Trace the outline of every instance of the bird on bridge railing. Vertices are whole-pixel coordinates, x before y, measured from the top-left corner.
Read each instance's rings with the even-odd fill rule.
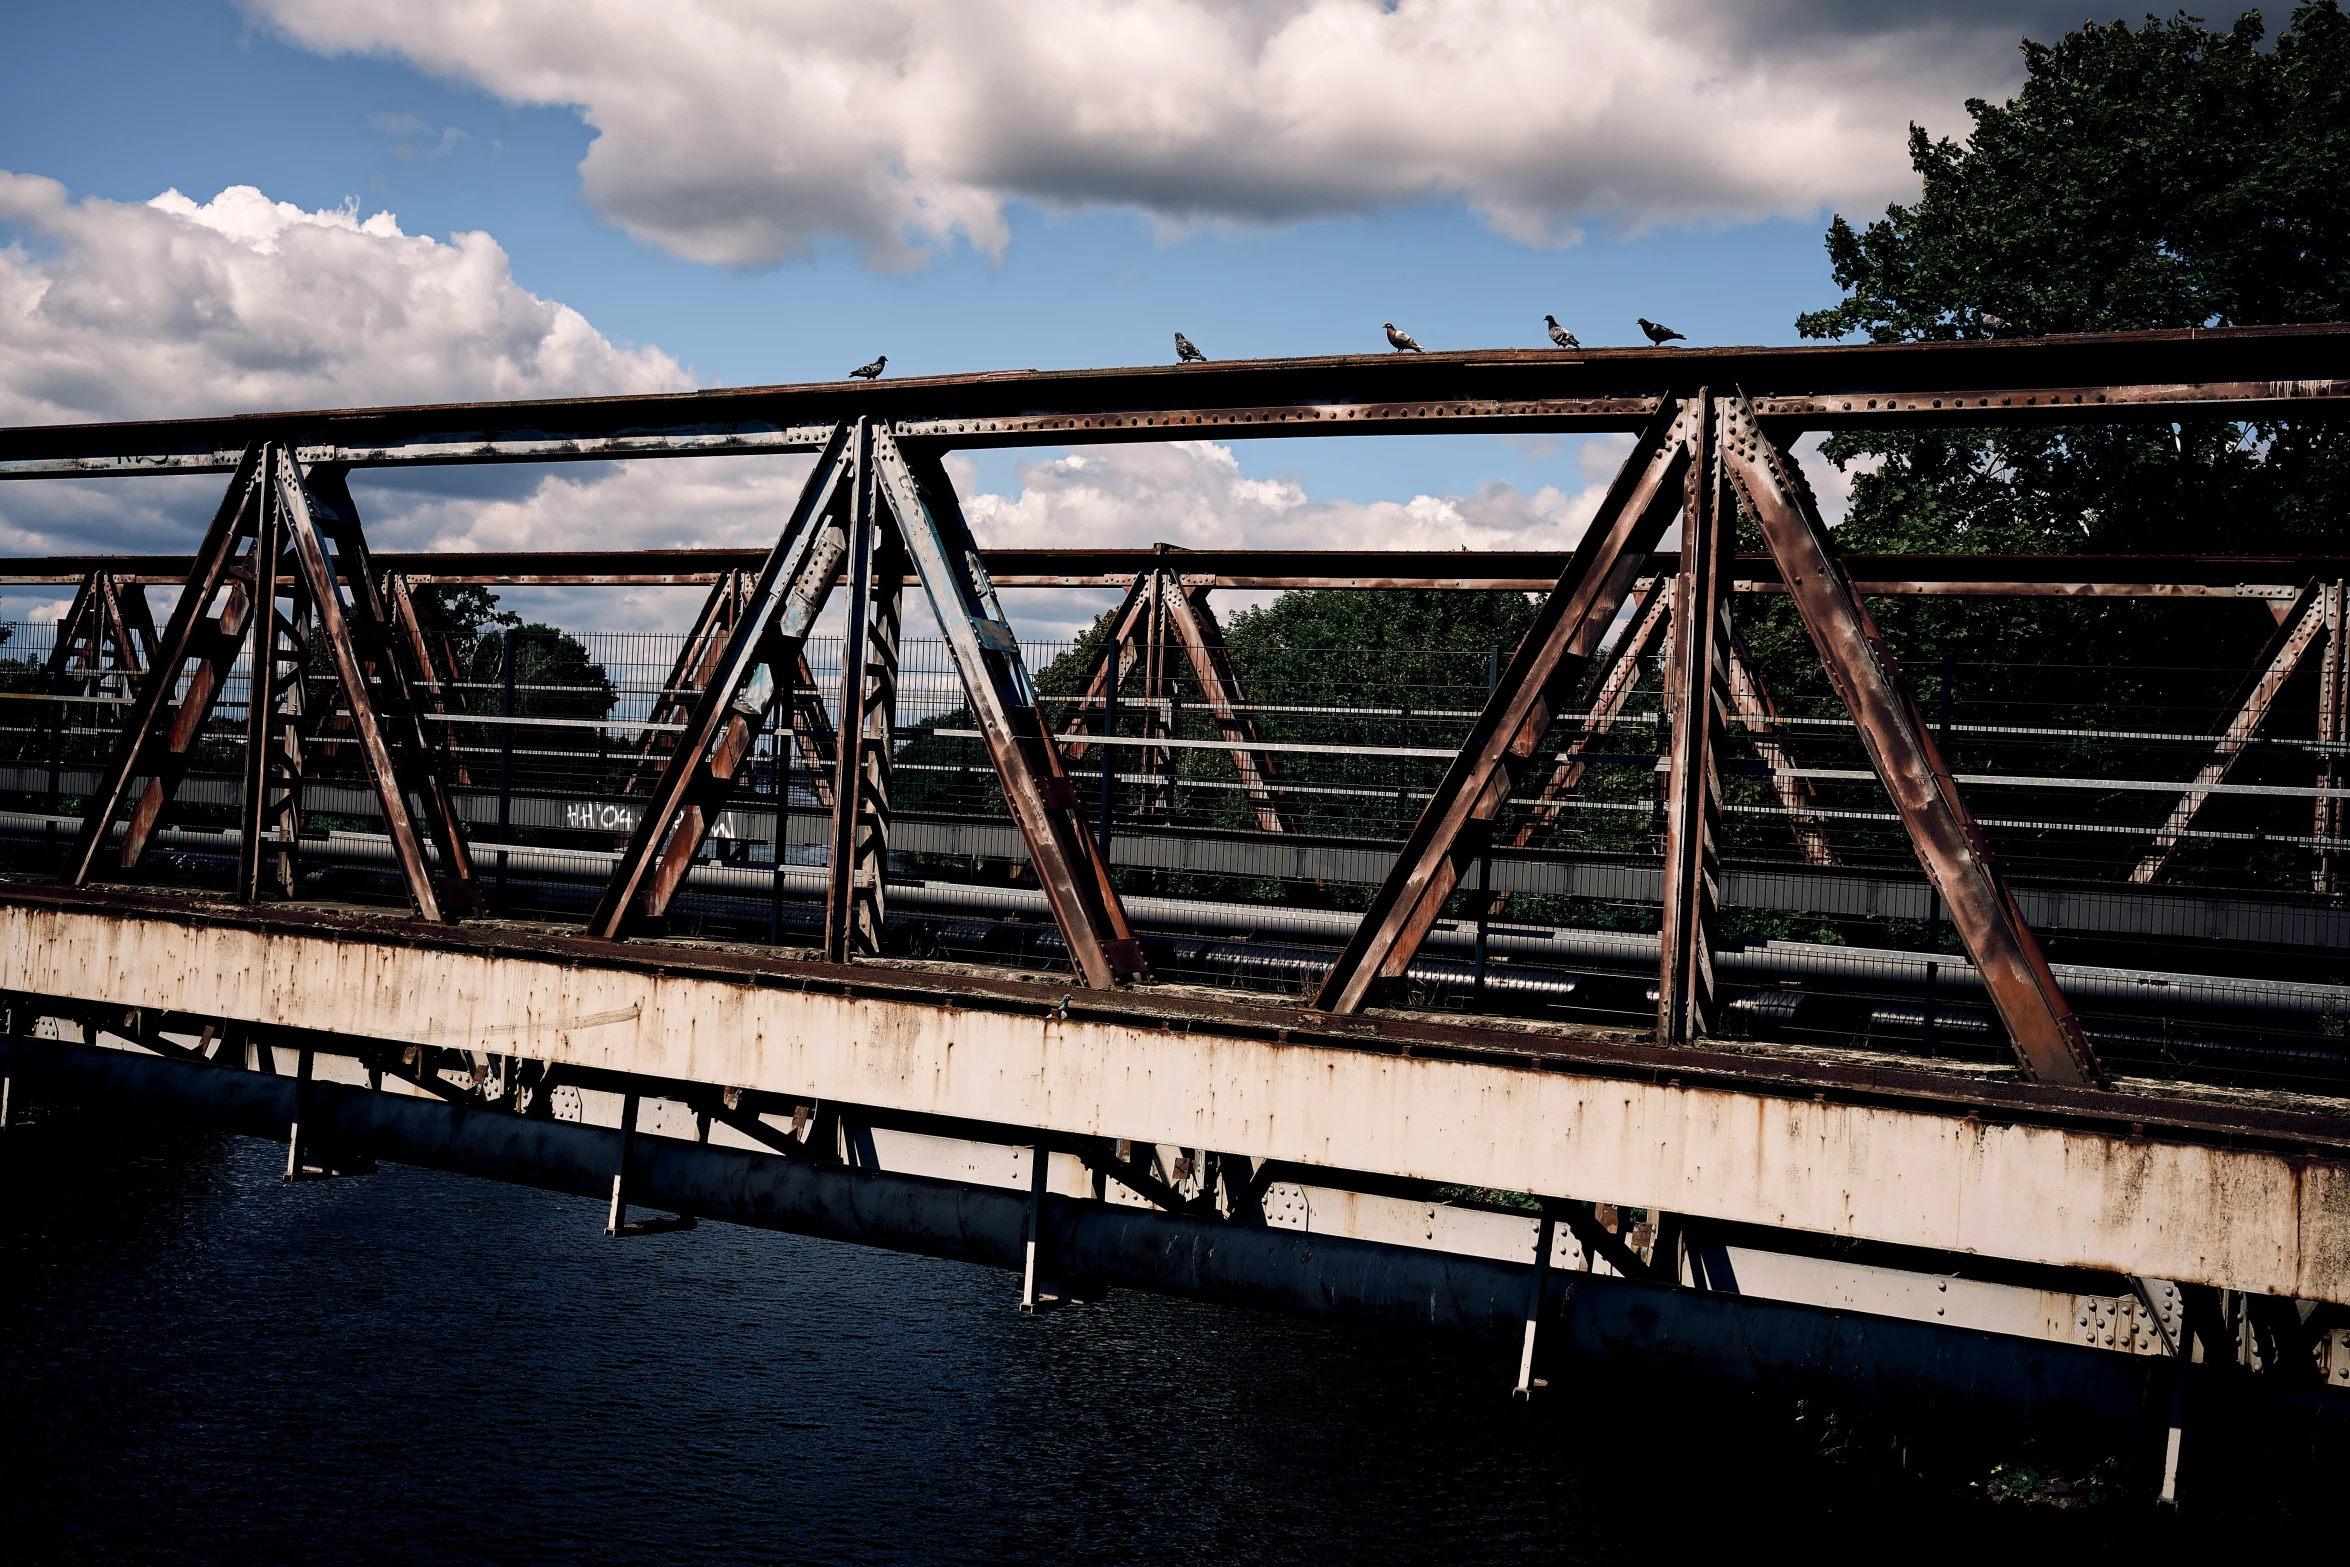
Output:
[[[2007,319],[1986,311],[1979,311],[1977,318],[1978,322],[1987,334],[1994,337],[2005,335],[2011,331],[2011,324]]]
[[[881,355],[871,362],[850,372],[851,378],[861,378],[870,381],[876,379],[883,374],[887,361],[886,355]]]
[[[1545,313],[1544,319],[1550,339],[1559,347],[1565,349],[1580,349],[1581,345],[1575,334],[1558,323],[1554,315]]]
[[[1671,340],[1686,340],[1684,335],[1667,327],[1644,318],[1638,318],[1638,324],[1653,346],[1661,346]]]
[[[1179,363],[1207,362],[1207,356],[1194,345],[1179,329],[1173,334]]]
[[[1391,322],[1384,323],[1387,338],[1394,350],[1400,352],[1424,352],[1422,346],[1409,334],[1401,331]]]

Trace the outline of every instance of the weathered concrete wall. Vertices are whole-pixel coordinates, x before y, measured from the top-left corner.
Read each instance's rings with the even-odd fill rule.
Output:
[[[2350,1162],[1890,1107],[1530,1069],[1504,1060],[1427,1059],[1190,1028],[822,992],[512,953],[441,950],[348,935],[250,929],[153,915],[0,905],[0,987],[526,1057],[911,1111],[1564,1197],[1594,1197],[1719,1218],[2350,1304]]]

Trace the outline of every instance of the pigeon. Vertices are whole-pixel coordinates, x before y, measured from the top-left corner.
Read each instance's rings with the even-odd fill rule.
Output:
[[[1400,352],[1424,352],[1422,346],[1410,335],[1397,329],[1392,322],[1384,323],[1387,338],[1394,350]]]
[[[1180,331],[1175,331],[1174,338],[1179,363],[1207,362],[1207,356],[1201,351]]]
[[[2004,335],[2011,330],[2011,323],[2004,318],[1989,312],[1978,312],[1978,321],[1987,334],[1994,336]]]
[[[1544,318],[1550,339],[1561,349],[1580,349],[1581,345],[1573,332],[1559,324],[1553,315],[1545,314]]]
[[[1661,346],[1671,340],[1686,340],[1684,335],[1667,327],[1643,318],[1638,318],[1638,324],[1653,346]]]
[[[883,374],[887,361],[886,355],[881,355],[873,361],[850,372],[851,378],[861,378],[870,381],[877,379]]]

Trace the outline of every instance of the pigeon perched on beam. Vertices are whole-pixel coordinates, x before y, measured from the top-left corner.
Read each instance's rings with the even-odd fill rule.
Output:
[[[1990,312],[1978,312],[1977,320],[1987,334],[1994,337],[2006,335],[2011,331],[2011,323],[2006,319]]]
[[[1207,362],[1207,356],[1192,343],[1179,329],[1173,334],[1179,363]]]
[[[860,378],[870,381],[877,379],[883,374],[887,361],[886,355],[881,355],[873,361],[850,372],[851,378]]]
[[[1553,315],[1545,313],[1544,319],[1550,339],[1561,349],[1578,349],[1582,346],[1574,333],[1560,324]]]
[[[1388,341],[1394,350],[1400,352],[1424,352],[1422,346],[1409,334],[1399,330],[1392,322],[1383,323]]]
[[[1653,346],[1661,346],[1670,340],[1686,340],[1684,335],[1663,325],[1644,318],[1638,318],[1638,324]]]

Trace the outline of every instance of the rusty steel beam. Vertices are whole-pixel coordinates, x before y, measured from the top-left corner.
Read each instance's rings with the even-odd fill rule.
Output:
[[[1642,567],[1678,508],[1680,486],[1695,440],[1690,409],[1675,399],[1637,442],[1443,779],[1432,795],[1344,951],[1325,977],[1312,1005],[1323,1010],[1354,1014],[1371,1002],[1382,980],[1402,976],[1467,864],[1479,853],[1550,723],[1574,689]]]
[[[1721,448],[1727,469],[1775,555],[1830,680],[1850,714],[1876,772],[1908,831],[1923,868],[1940,893],[2026,1074],[2041,1082],[2077,1085],[2101,1083],[2102,1071],[1969,811],[1960,796],[1922,715],[1901,682],[1897,664],[1835,555],[1832,540],[1794,460],[1761,427],[1743,396],[1721,400]]]
[[[301,570],[287,570],[291,523],[275,484],[265,486],[249,558],[253,574],[250,657],[248,668],[237,896],[248,903],[261,900],[265,880],[273,880],[278,896],[290,896],[295,886],[294,854],[302,818],[302,711],[309,649],[304,635],[311,617]],[[264,454],[265,467],[273,470],[280,451],[273,447]],[[281,595],[291,600],[291,614],[280,610]],[[263,835],[275,829],[274,849]]]
[[[2314,584],[2306,588],[2255,663],[2253,673],[2230,706],[2231,717],[2216,741],[2213,753],[2155,833],[2151,844],[2129,876],[2130,883],[2147,886],[2159,878],[2174,856],[2185,835],[2212,796],[2211,786],[2223,783],[2266,723],[2283,688],[2299,669],[2311,650],[2326,640],[2325,588]],[[2319,799],[2321,818],[2327,801]]]
[[[842,657],[823,949],[829,962],[879,955],[885,916],[890,824],[890,796],[904,574],[903,549],[880,499],[871,425],[860,420],[852,447],[853,477],[848,524],[848,583]]]
[[[1081,802],[1039,708],[1017,642],[977,553],[950,480],[931,450],[906,450],[889,431],[874,434],[875,467],[901,542],[916,567],[995,767],[1009,809],[1066,943],[1071,965],[1089,988],[1104,989],[1148,972],[1101,850],[1086,821]]]
[[[984,550],[980,556],[997,588],[1127,589],[1138,573],[1159,565],[1173,571],[1185,587],[1257,590],[1289,589],[1547,591],[1570,558],[1564,551],[1181,550],[1155,548]],[[2303,582],[2350,576],[2350,557],[2233,556],[1987,555],[1847,555],[1856,589],[1870,596],[2249,598],[2289,605]],[[735,549],[662,550],[378,553],[376,565],[418,584],[498,586],[713,586],[730,571],[757,573],[763,552]],[[129,584],[178,585],[194,567],[191,556],[73,556],[0,558],[0,585],[73,585],[102,570]],[[1783,592],[1775,562],[1765,554],[1736,557],[1732,587],[1740,592]],[[1677,568],[1672,551],[1659,551],[1651,566],[1668,574]]]
[[[616,397],[272,413],[112,424],[54,425],[0,430],[0,475],[27,478],[231,470],[241,449],[262,438],[287,441],[305,465],[465,464],[817,451],[840,422],[871,418],[935,448],[1327,435],[1640,430],[1678,387],[1737,384],[1781,434],[1804,428],[2183,418],[2302,419],[2338,417],[2350,404],[2350,328],[2336,323],[1925,343],[1700,349],[1466,350],[1051,372],[1018,371],[865,382],[847,381]]]
[[[1726,739],[1725,690],[1729,662],[1726,570],[1738,512],[1722,467],[1714,396],[1703,388],[1696,395],[1682,519],[1683,544],[1672,592],[1672,633],[1665,674],[1667,788],[1656,1036],[1664,1044],[1687,1044],[1712,1034],[1718,1012],[1712,952],[1717,944],[1722,798],[1719,757]]]

